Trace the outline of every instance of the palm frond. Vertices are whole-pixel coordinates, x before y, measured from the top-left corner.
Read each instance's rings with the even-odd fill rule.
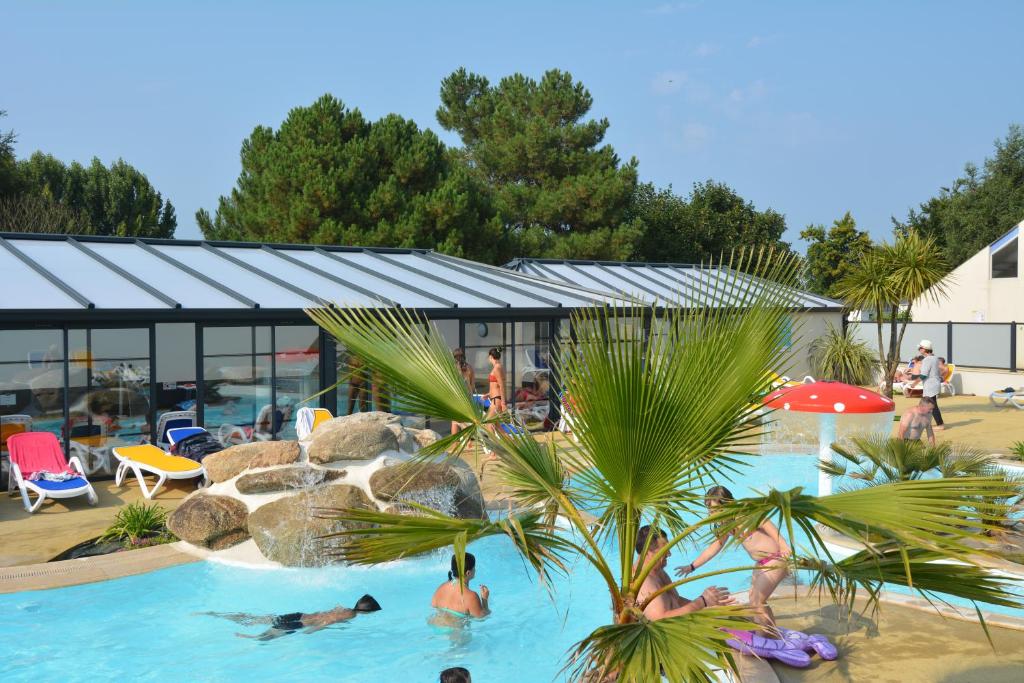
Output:
[[[655,621],[643,618],[633,623],[609,625],[598,628],[575,646],[567,668],[573,678],[581,677],[585,671],[597,675],[596,680],[603,681],[612,676],[621,683],[659,683],[665,679],[672,681],[717,681],[715,670],[735,670],[731,649],[725,642],[734,636],[721,629],[750,630],[757,627],[744,618],[747,613],[743,608],[720,607],[706,609],[676,617]]]

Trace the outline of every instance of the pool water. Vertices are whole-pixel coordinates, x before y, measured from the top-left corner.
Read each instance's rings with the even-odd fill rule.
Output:
[[[0,642],[4,643],[0,671],[3,680],[105,680],[124,675],[143,681],[197,680],[201,681],[284,680],[433,682],[444,667],[466,666],[476,680],[498,683],[560,680],[568,648],[609,619],[608,595],[595,571],[583,563],[555,581],[555,601],[524,566],[507,539],[489,538],[470,545],[477,558],[478,582],[490,586],[493,616],[473,623],[464,631],[446,632],[428,624],[430,596],[445,578],[449,556],[439,554],[374,567],[339,567],[311,570],[266,570],[200,562],[118,580],[54,590],[0,596]],[[236,632],[257,633],[264,627],[245,627],[194,612],[215,611],[266,614],[323,610],[338,604],[351,606],[364,593],[372,594],[384,609],[313,634],[296,633],[267,643],[234,637]],[[816,482],[814,457],[770,455],[752,459],[754,466],[728,484],[737,495]],[[743,550],[731,550],[715,559],[709,569],[750,564]],[[749,587],[749,572],[716,576],[714,583],[737,591]],[[687,563],[700,549],[679,550],[669,561],[670,569]],[[693,598],[712,581],[686,585],[682,593]]]

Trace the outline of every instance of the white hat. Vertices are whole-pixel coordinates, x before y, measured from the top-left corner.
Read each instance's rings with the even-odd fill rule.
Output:
[[[919,347],[929,351],[933,351],[932,342],[925,339],[920,341]]]

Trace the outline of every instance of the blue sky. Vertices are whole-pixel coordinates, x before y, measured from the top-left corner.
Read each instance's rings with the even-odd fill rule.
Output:
[[[330,92],[373,118],[395,111],[439,132],[449,143],[457,140],[440,129],[435,120],[440,79],[461,65],[495,80],[516,70],[536,77],[554,67],[569,70],[594,96],[593,114],[611,121],[608,139],[622,158],[639,158],[641,178],[685,193],[693,182],[710,178],[730,184],[760,208],[772,207],[786,215],[791,242],[807,223],[829,223],[847,210],[877,238],[889,236],[891,215],[901,216],[955,178],[967,160],[981,161],[1013,121],[1024,123],[1023,52],[1018,41],[1024,13],[1022,2],[517,2],[112,2],[84,2],[5,2],[0,14],[0,108],[9,112],[0,125],[17,131],[19,157],[40,148],[66,161],[123,158],[140,168],[178,209],[178,237],[198,237],[193,213],[229,191],[238,175],[240,143],[258,123],[277,126],[290,109]]]

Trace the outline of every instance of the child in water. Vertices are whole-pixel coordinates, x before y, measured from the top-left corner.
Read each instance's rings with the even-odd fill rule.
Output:
[[[753,572],[749,600],[756,613],[755,621],[764,628],[775,629],[774,613],[766,603],[778,585],[790,573],[786,561],[792,552],[777,528],[770,520],[766,520],[756,529],[740,536],[734,531],[730,533],[739,536],[743,547],[758,566]],[[717,537],[690,565],[676,569],[677,576],[684,577],[710,561],[722,550],[727,538]],[[713,513],[724,503],[734,500],[733,494],[724,486],[714,486],[706,492],[705,503],[709,513]]]

